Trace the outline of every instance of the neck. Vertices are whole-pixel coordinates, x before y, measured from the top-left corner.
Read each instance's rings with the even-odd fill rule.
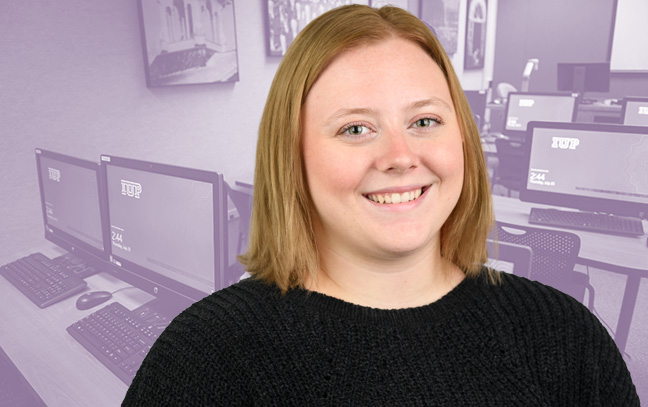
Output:
[[[320,246],[321,267],[315,279],[307,281],[306,286],[309,290],[319,292],[352,303],[373,308],[394,309],[415,307],[429,304],[441,298],[462,281],[464,274],[460,269],[440,255],[440,249],[437,243],[436,248],[406,255],[387,258],[371,258],[356,256],[343,250]]]

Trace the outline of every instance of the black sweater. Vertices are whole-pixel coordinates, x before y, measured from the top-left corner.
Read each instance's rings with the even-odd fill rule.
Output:
[[[503,274],[502,285],[488,284],[485,277],[466,279],[441,299],[427,306],[397,310],[381,310],[358,306],[322,294],[295,289],[282,296],[277,288],[250,278],[209,296],[193,305],[173,320],[153,346],[130,387],[122,406],[332,406],[639,406],[639,400],[626,366],[615,344],[599,321],[581,304],[556,290],[519,277]]]

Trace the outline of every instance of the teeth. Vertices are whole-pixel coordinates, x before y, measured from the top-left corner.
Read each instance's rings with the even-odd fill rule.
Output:
[[[418,189],[413,191],[407,192],[400,194],[396,193],[390,194],[371,194],[367,196],[371,201],[383,204],[395,204],[408,202],[416,199],[420,197],[422,193],[422,189]]]

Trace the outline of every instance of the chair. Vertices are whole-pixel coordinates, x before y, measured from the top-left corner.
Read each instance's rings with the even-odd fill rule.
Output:
[[[497,85],[495,90],[496,94],[496,98],[502,103],[505,103],[508,97],[508,94],[512,92],[517,92],[517,89],[511,84],[506,82],[502,82],[498,84]]]
[[[579,301],[584,302],[585,292],[588,291],[588,308],[593,311],[594,299],[594,291],[587,274],[576,272],[574,268],[578,257],[581,242],[579,236],[571,232],[551,230],[526,226],[520,226],[496,221],[496,226],[491,233],[498,242],[510,243],[530,247],[533,253],[529,278],[553,287],[573,297]]]
[[[530,247],[521,245],[488,239],[487,242],[487,247],[489,262],[487,265],[497,270],[511,272],[516,275],[529,278],[531,268],[532,256],[532,251]],[[512,265],[512,269],[508,269],[509,265],[505,263]]]
[[[496,156],[498,161],[493,170],[492,185],[492,189],[496,183],[507,188],[507,193],[510,198],[512,190],[520,191],[522,184],[526,179],[525,174],[524,144],[521,142],[513,141],[506,138],[495,138]]]
[[[253,188],[238,184],[233,185],[235,186],[228,186],[228,195],[234,204],[239,215],[239,234],[237,244],[237,254],[240,254],[247,244],[251,218],[252,206]]]

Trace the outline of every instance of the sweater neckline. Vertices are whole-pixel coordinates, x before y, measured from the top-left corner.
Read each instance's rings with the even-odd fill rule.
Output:
[[[286,300],[300,307],[322,314],[327,314],[351,322],[375,325],[387,325],[396,326],[419,325],[423,322],[436,323],[451,317],[466,307],[477,298],[475,288],[482,277],[466,277],[450,291],[434,302],[417,307],[393,309],[382,309],[359,305],[352,303],[321,293],[300,288],[291,289],[285,296]]]

